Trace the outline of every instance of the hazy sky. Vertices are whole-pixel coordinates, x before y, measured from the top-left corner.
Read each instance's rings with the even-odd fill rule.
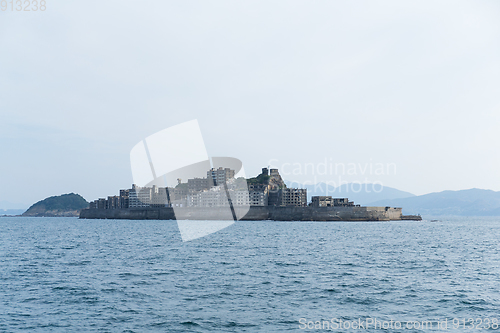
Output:
[[[340,180],[378,182],[417,194],[451,189],[482,188],[500,191],[500,1],[495,1],[239,1],[48,1],[45,12],[0,11],[0,199],[27,205],[51,195],[75,192],[90,200],[114,194],[132,183],[129,152],[138,141],[159,130],[197,118],[210,156],[235,156],[243,161],[247,175],[254,175],[269,164],[288,170],[285,179],[303,181]],[[316,167],[326,159],[327,165],[343,164],[347,170],[322,173]],[[312,162],[316,174],[298,169]],[[374,173],[382,164],[387,170]]]

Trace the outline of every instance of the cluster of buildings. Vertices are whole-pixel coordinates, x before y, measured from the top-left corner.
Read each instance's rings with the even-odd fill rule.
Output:
[[[117,209],[158,207],[220,207],[232,205],[237,206],[285,206],[304,207],[308,206],[306,189],[292,188],[287,188],[277,169],[263,168],[261,175],[248,181],[243,178],[235,178],[235,171],[228,168],[213,168],[207,171],[207,177],[188,179],[186,184],[179,179],[176,187],[139,187],[134,184],[131,189],[120,190],[119,196],[108,196],[107,199],[101,198],[90,203],[90,209]],[[315,196],[309,205],[316,207],[341,206],[355,206],[346,198],[339,199],[328,196]]]

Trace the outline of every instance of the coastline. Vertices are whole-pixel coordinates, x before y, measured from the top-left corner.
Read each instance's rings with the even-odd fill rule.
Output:
[[[421,216],[415,215],[402,215],[401,210],[388,207],[288,207],[262,206],[251,206],[247,213],[239,220],[244,221],[271,220],[274,221],[396,221],[400,220],[413,221],[418,221],[422,220]],[[231,218],[224,218],[227,208],[221,207],[207,208],[195,207],[174,209],[170,207],[165,207],[157,208],[149,207],[147,208],[129,208],[107,209],[83,209],[80,213],[80,219],[121,219],[144,220],[226,220]],[[238,212],[238,206],[234,208]]]

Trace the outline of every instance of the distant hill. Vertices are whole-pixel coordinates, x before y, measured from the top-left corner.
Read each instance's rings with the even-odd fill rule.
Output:
[[[403,214],[440,215],[477,216],[500,216],[500,192],[489,190],[478,189],[474,189],[455,191],[445,191],[406,198],[392,199],[386,199],[372,202],[368,205],[379,206],[403,207]]]
[[[47,198],[32,205],[27,211],[22,214],[22,216],[44,216],[48,217],[61,216],[79,216],[80,209],[88,208],[89,204],[83,197],[77,194],[72,193],[68,194],[64,194],[60,196],[54,196]]]
[[[326,183],[319,183],[312,185],[305,185],[286,181],[287,187],[307,188],[308,200],[313,196],[324,196],[326,195],[334,197],[346,197],[357,204],[366,205],[369,203],[382,200],[389,200],[403,198],[414,197],[414,194],[389,187],[370,184],[371,183],[363,184],[353,183],[345,184],[339,187],[335,187],[331,185],[327,185]]]

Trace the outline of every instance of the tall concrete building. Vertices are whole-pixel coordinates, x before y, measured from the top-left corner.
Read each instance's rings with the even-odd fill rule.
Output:
[[[142,208],[149,207],[149,206],[151,202],[151,188],[144,187],[140,187],[133,183],[132,187],[133,188],[129,190],[129,207],[132,208]]]
[[[106,202],[106,209],[119,209],[120,207],[120,198],[117,196],[108,196]]]
[[[249,202],[250,206],[267,206],[268,204],[268,200],[269,186],[264,184],[249,184],[248,186],[248,190]]]
[[[169,205],[169,202],[167,193],[167,189],[163,187],[156,187],[155,184],[151,190],[151,197],[150,206],[153,207],[165,207]]]
[[[307,189],[288,188],[280,189],[281,193],[281,205],[284,206],[294,206],[303,207],[307,206]]]
[[[283,188],[276,190],[271,189],[269,196],[269,206],[292,206],[303,207],[307,206],[307,189],[287,188]]]
[[[191,179],[188,179],[188,191],[189,193],[200,192],[208,189],[211,187],[211,183],[209,179],[207,178],[195,178]]]
[[[121,190],[120,191],[120,208],[129,208],[129,189],[123,189]]]
[[[207,178],[212,180],[212,184],[215,186],[224,185],[229,179],[234,178],[235,174],[235,171],[228,168],[224,168],[220,167],[217,169],[213,168],[208,171],[207,174]]]

